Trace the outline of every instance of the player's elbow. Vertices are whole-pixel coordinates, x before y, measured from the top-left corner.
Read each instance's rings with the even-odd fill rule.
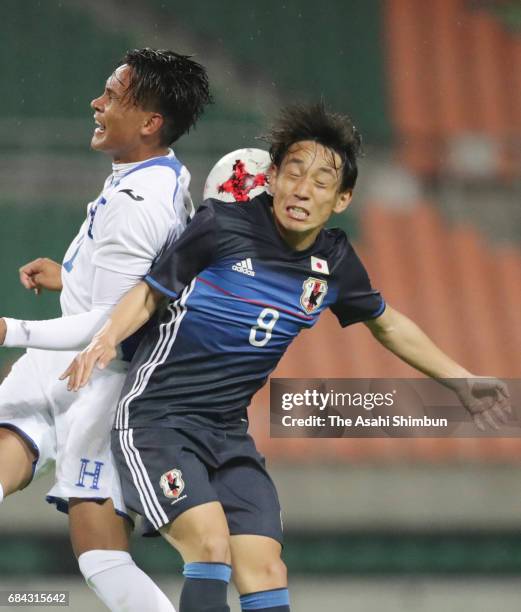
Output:
[[[397,330],[399,326],[399,321],[402,316],[388,305],[381,315],[365,323],[368,328],[376,339],[381,340],[381,339],[391,337]]]

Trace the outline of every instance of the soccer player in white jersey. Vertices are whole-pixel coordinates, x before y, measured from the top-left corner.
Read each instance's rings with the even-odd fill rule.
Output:
[[[47,499],[69,512],[72,545],[87,582],[112,611],[174,610],[173,606],[155,584],[133,562],[127,550],[130,521],[124,505],[110,449],[110,434],[114,413],[133,346],[124,346],[115,366],[103,372],[77,397],[58,379],[77,348],[86,346],[120,298],[145,275],[156,258],[183,230],[194,209],[188,191],[190,176],[169,146],[192,127],[210,100],[206,69],[188,57],[169,51],[142,49],[128,52],[106,83],[103,94],[91,102],[96,126],[91,143],[92,148],[109,154],[113,160],[113,172],[106,181],[99,197],[88,205],[86,219],[66,253],[62,265],[47,259],[38,259],[20,268],[21,281],[27,289],[61,290],[62,318],[44,321],[0,320],[0,344],[28,348],[0,387],[0,499],[23,488],[56,462],[56,481]]]

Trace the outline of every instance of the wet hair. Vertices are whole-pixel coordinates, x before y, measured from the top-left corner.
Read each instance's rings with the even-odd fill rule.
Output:
[[[132,102],[144,110],[160,113],[165,120],[160,133],[160,145],[165,146],[172,144],[193,127],[207,105],[212,102],[206,69],[188,56],[179,54],[169,50],[156,50],[149,48],[129,50],[117,66],[127,64],[132,68],[127,94]]]
[[[292,105],[284,108],[264,139],[270,144],[270,156],[274,165],[280,167],[286,154],[293,144],[303,141],[314,141],[339,155],[342,161],[342,176],[339,191],[344,192],[354,188],[358,174],[357,159],[361,154],[361,136],[351,120],[348,116],[333,113],[326,110],[324,102],[307,105]],[[336,165],[333,156],[332,157],[336,169]]]

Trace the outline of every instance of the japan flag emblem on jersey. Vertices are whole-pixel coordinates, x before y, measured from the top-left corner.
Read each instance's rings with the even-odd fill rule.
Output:
[[[311,256],[311,268],[313,272],[318,272],[329,276],[329,270],[327,261],[323,259],[319,258],[315,256]]]
[[[301,305],[305,312],[309,314],[318,309],[321,305],[328,289],[327,282],[322,280],[310,277],[303,283],[303,292],[300,299]]]

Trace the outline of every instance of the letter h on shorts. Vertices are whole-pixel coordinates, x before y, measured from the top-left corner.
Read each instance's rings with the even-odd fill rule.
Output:
[[[85,458],[81,458],[81,465],[77,484],[76,482],[76,486],[86,488],[85,479],[87,477],[92,477],[92,482],[89,488],[95,490],[99,490],[98,486],[101,470],[104,464],[103,462],[98,461],[94,461],[95,467],[94,471],[88,471],[87,469],[92,460]]]

